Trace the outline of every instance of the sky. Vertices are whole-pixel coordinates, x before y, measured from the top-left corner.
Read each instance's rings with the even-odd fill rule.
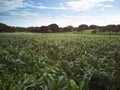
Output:
[[[4,23],[11,26],[16,26],[25,27],[36,26],[49,25],[53,23],[55,23],[59,25],[60,27],[64,27],[70,25],[77,27],[78,26],[81,24],[94,25],[99,25],[101,26],[111,24],[120,24],[120,0],[0,0],[0,23]]]

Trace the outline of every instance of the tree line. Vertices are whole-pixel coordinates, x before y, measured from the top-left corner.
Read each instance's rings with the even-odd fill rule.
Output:
[[[89,25],[89,26],[85,24],[82,24],[77,27],[74,27],[71,25],[64,27],[60,27],[56,24],[51,24],[47,26],[33,27],[26,27],[28,28],[22,27],[14,27],[6,25],[7,24],[0,23],[0,32],[28,32],[43,33],[49,33],[64,32],[73,32],[71,31],[82,32],[84,30],[91,30],[92,29],[93,30],[92,33],[96,33],[97,31],[102,32],[116,32],[116,33],[120,32],[120,25],[111,25],[103,26],[93,25]]]

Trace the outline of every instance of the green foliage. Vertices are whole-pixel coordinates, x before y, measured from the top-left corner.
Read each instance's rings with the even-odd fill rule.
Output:
[[[120,40],[120,36],[108,35],[107,36],[101,35],[91,35],[67,34],[42,34],[20,33],[8,34],[2,33],[4,34],[0,34],[0,90],[120,90]]]
[[[79,86],[76,84],[74,80],[70,80],[71,86],[72,89],[70,90],[83,90],[83,89],[85,82],[83,80]]]
[[[97,32],[97,30],[95,30],[91,31],[92,34],[96,34]]]

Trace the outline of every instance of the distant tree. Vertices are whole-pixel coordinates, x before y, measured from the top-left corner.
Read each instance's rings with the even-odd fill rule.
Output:
[[[70,29],[67,31],[73,31],[74,29],[75,28],[71,25],[67,26],[66,28]]]
[[[92,29],[98,29],[100,27],[96,25],[90,25],[89,28]]]
[[[107,26],[99,26],[98,29],[99,32],[106,32],[106,31],[105,27]]]
[[[80,25],[79,25],[77,29],[78,32],[80,32],[84,30],[89,29],[88,25],[84,24]]]
[[[5,24],[1,23],[0,24],[0,32],[13,32],[13,30],[14,32],[13,27],[11,27]]]
[[[34,32],[34,27],[30,27],[26,28],[26,31],[29,32]]]
[[[31,32],[40,33],[47,33],[48,31],[48,27],[46,26],[43,26],[39,27],[30,27],[26,29],[27,32]]]
[[[74,30],[74,27],[70,25],[68,26],[67,26],[63,28],[62,27],[62,32],[70,32]]]
[[[41,33],[45,33],[49,32],[49,30],[48,26],[41,26],[40,29]]]
[[[91,32],[92,34],[96,34],[97,32],[96,28],[95,30],[92,30]]]
[[[16,32],[25,32],[26,30],[26,28],[22,27],[14,27]]]
[[[111,32],[115,32],[116,28],[116,25],[108,25],[105,27],[106,31]]]
[[[116,32],[120,32],[120,25],[117,25],[116,28],[115,32],[118,33]]]
[[[53,32],[59,32],[59,26],[56,24],[50,24],[48,27],[49,30]]]

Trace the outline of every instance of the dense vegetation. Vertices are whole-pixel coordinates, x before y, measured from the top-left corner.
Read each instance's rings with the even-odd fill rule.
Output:
[[[114,36],[114,35],[94,35],[74,34],[70,33],[62,34],[58,33],[54,34],[45,34],[23,33],[1,33],[0,36],[0,90],[120,90],[120,36],[118,35]]]
[[[117,25],[111,25],[103,26],[91,25],[89,26],[85,24],[82,24],[77,27],[74,27],[70,25],[71,26],[61,27],[60,27],[56,24],[51,24],[47,26],[33,27],[26,27],[28,28],[22,27],[12,27],[2,23],[0,23],[0,32],[27,32],[42,33],[49,33],[64,32],[81,32],[85,30],[92,30],[91,34],[92,33],[94,33],[94,34],[98,32],[107,32],[111,33],[115,32],[116,33],[120,32],[120,25],[119,24]]]

